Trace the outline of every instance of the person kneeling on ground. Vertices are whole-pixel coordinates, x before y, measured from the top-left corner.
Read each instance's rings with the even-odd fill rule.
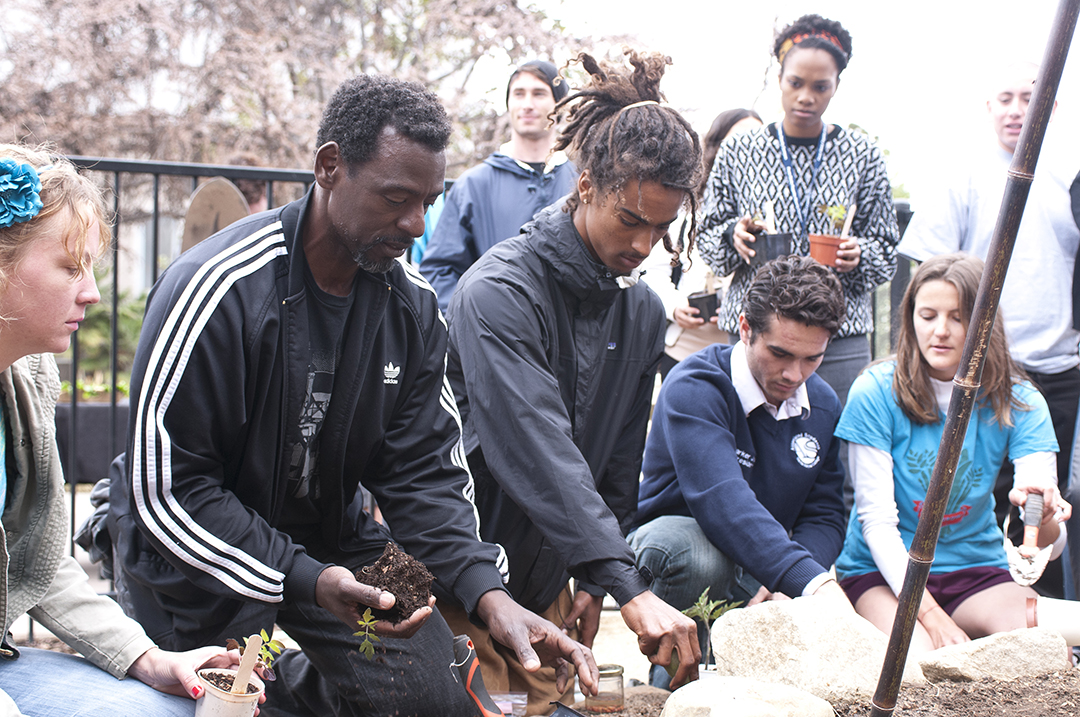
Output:
[[[668,230],[686,204],[692,207],[702,171],[700,142],[690,126],[673,107],[660,104],[659,83],[669,59],[660,54],[628,52],[631,66],[598,63],[586,53],[578,57],[592,79],[557,107],[568,110],[568,122],[555,147],[568,150],[581,171],[573,193],[539,213],[520,236],[498,243],[465,273],[449,305],[448,374],[462,413],[464,448],[477,482],[477,500],[483,537],[506,547],[510,568],[509,590],[522,604],[577,633],[588,646],[597,632],[604,591],[613,595],[643,654],[656,664],[669,664],[675,648],[683,655],[675,684],[696,677],[697,660],[694,622],[653,595],[624,538],[633,513],[656,370],[662,354],[665,322],[661,301],[637,277],[637,268],[659,241],[672,251]],[[561,692],[550,675],[526,675],[459,609],[445,611],[452,628],[468,632],[478,646],[486,679],[499,689],[528,690],[531,714],[546,714]],[[579,579],[575,592],[569,589],[569,576]]]
[[[842,468],[838,457],[839,443],[833,434],[842,409],[834,391],[814,372],[845,315],[843,292],[833,272],[807,257],[787,256],[768,263],[757,272],[745,296],[739,322],[740,341],[733,346],[713,345],[687,358],[670,372],[659,393],[646,447],[636,529],[628,538],[640,564],[653,572],[652,590],[662,599],[680,609],[689,608],[707,587],[711,597],[752,605],[765,600],[821,593],[847,601],[828,571],[840,551],[843,538]],[[651,683],[666,687],[666,673],[653,668]]]
[[[911,545],[939,449],[952,392],[984,264],[974,256],[958,253],[933,257],[919,267],[908,286],[901,305],[901,326],[895,355],[866,369],[855,381],[836,433],[850,443],[850,463],[855,491],[855,509],[851,514],[843,551],[836,563],[837,573],[857,612],[887,633],[891,632]],[[995,322],[987,350],[980,389],[967,431],[910,648],[916,653],[1028,626],[1027,599],[1037,597],[1034,589],[1017,584],[1010,575],[1001,531],[995,522],[993,489],[998,471],[1006,457],[1016,469],[1009,501],[1021,507],[1034,492],[1044,497],[1039,535],[1040,547],[1054,544],[1054,555],[1060,554],[1066,540],[1062,523],[1072,512],[1057,490],[1055,434],[1046,402],[1010,356],[1001,319]],[[1080,604],[1073,603],[1074,624],[1080,624]]]

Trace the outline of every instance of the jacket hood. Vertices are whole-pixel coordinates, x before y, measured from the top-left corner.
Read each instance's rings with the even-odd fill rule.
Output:
[[[546,162],[544,174],[538,173],[527,164],[520,162],[501,151],[492,153],[483,162],[496,169],[509,172],[519,177],[531,179],[539,178],[545,181],[552,181],[554,177],[553,169],[568,162],[567,156],[562,152],[553,153]]]
[[[538,213],[532,222],[525,225],[522,230],[542,260],[549,265],[558,283],[572,296],[583,304],[595,304],[600,309],[612,304],[622,290],[637,283],[637,272],[628,277],[618,277],[606,267],[593,259],[573,222],[572,214],[564,210],[566,202],[565,197]]]

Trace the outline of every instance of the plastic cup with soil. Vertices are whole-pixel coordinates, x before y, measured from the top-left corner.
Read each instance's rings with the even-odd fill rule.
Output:
[[[824,265],[830,267],[835,267],[839,245],[844,241],[843,237],[831,235],[810,234],[808,238],[810,245],[810,254],[811,258]]]
[[[717,310],[719,306],[719,295],[715,292],[698,292],[688,296],[688,305],[699,310],[699,318],[703,319],[707,322],[711,317],[716,315]]]
[[[258,705],[258,701],[264,690],[263,682],[253,673],[249,678],[246,693],[232,693],[236,670],[221,668],[207,668],[197,672],[206,693],[196,701],[195,717],[252,717]]]
[[[761,266],[767,262],[790,254],[794,238],[791,233],[775,233],[771,234],[763,232],[757,236],[751,247],[755,252],[755,256],[751,257],[750,265],[756,268]]]

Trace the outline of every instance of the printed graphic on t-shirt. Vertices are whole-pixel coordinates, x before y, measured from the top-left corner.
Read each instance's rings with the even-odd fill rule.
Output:
[[[972,460],[966,447],[961,452],[944,517],[942,521],[941,536],[949,535],[958,524],[968,516],[972,506],[964,502],[970,494],[980,488],[983,478],[983,471],[981,467],[972,469]],[[907,461],[909,471],[917,477],[924,492],[928,490],[937,456],[937,452],[928,450],[908,454]],[[921,517],[924,500],[914,500],[914,511]]]
[[[313,351],[311,363],[308,370],[308,377],[305,401],[300,414],[300,441],[294,445],[290,469],[290,483],[294,486],[290,496],[297,498],[303,498],[307,496],[312,485],[315,484],[315,497],[318,497],[317,470],[318,438],[332,394],[335,368],[335,351]]]

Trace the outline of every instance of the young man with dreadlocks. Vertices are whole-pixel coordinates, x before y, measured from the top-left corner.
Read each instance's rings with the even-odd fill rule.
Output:
[[[521,235],[498,244],[464,275],[449,306],[448,372],[463,418],[465,450],[475,478],[483,538],[504,545],[510,562],[510,594],[568,630],[576,628],[587,646],[595,636],[605,590],[620,604],[625,622],[639,637],[639,648],[656,664],[668,665],[676,648],[681,658],[676,684],[695,677],[699,653],[694,623],[649,591],[650,576],[640,573],[624,536],[632,521],[655,371],[664,347],[665,316],[659,299],[637,279],[637,268],[659,240],[671,249],[668,229],[686,203],[694,210],[694,192],[701,175],[700,142],[688,123],[672,108],[661,104],[659,85],[668,57],[628,51],[633,69],[599,63],[586,53],[577,58],[592,77],[583,89],[571,93],[558,107],[568,109],[568,123],[555,149],[567,149],[581,172],[572,195],[542,211]],[[477,645],[488,686],[530,691],[530,714],[543,714],[556,692],[514,669],[513,662],[461,613],[446,612],[453,628],[467,631]],[[568,575],[578,579],[576,595],[569,592]]]

